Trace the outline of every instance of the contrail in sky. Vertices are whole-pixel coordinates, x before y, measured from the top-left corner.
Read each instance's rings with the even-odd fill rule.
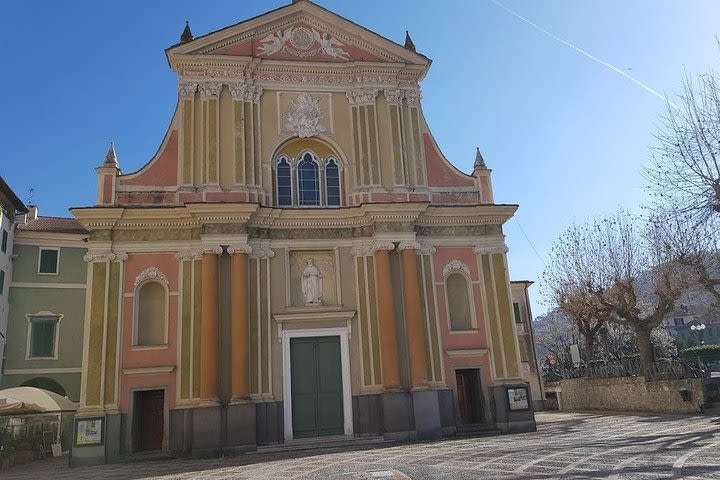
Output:
[[[664,96],[649,86],[638,80],[621,69],[603,60],[580,48],[559,37],[523,16],[510,9],[497,0],[489,0],[507,12],[533,27],[548,36],[554,39],[579,53],[597,63],[619,74],[658,98],[669,103],[672,107],[677,108],[677,106],[670,101]]]

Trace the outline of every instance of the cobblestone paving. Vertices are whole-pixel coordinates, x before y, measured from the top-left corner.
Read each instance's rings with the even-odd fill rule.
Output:
[[[206,460],[172,460],[69,469],[64,458],[42,461],[0,472],[0,480],[14,480],[40,478],[53,480],[80,479],[124,480],[129,479],[328,479],[332,480],[485,479],[681,479],[720,479],[720,417],[654,416],[548,413],[538,413],[538,432],[534,433],[411,444],[360,451],[312,454],[299,458],[276,455],[250,455],[241,457]]]

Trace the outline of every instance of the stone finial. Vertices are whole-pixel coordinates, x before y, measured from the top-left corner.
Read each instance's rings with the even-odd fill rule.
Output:
[[[477,147],[476,150],[476,154],[474,164],[474,170],[482,169],[486,171],[487,167],[485,162],[480,152],[479,147]]]
[[[416,48],[410,36],[408,31],[406,30],[405,44],[404,47],[409,50],[416,53]]]
[[[180,43],[182,44],[187,43],[193,40],[194,38],[191,32],[188,21],[186,21],[186,24],[180,38]]]
[[[109,148],[106,154],[103,166],[111,166],[118,167],[118,163],[116,153],[114,147],[114,142],[111,141]]]

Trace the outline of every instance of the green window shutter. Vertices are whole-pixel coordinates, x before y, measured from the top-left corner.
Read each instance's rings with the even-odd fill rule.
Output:
[[[4,270],[0,270],[0,295],[2,295],[4,291],[4,284],[5,276],[5,272]]]
[[[58,258],[59,250],[51,250],[41,249],[40,256],[40,260],[39,273],[51,273],[53,274],[58,273]]]
[[[513,307],[515,322],[518,323],[522,323],[522,322],[519,303],[515,302],[513,303]]]
[[[2,234],[2,241],[0,246],[0,250],[4,253],[8,252],[7,251],[8,237],[8,231],[3,229]]]
[[[53,357],[55,353],[54,350],[57,318],[38,318],[31,321],[31,330],[30,357]]]

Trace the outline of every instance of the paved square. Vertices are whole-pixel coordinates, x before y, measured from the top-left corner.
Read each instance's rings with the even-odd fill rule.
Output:
[[[695,416],[654,416],[554,413],[537,413],[538,433],[451,440],[429,443],[410,444],[371,450],[314,454],[299,458],[287,458],[287,454],[259,455],[207,460],[172,460],[69,469],[65,459],[53,459],[0,472],[0,479],[11,480],[42,478],[51,480],[82,479],[124,480],[129,479],[324,479],[342,480],[473,479],[660,479],[720,479],[720,418]]]

